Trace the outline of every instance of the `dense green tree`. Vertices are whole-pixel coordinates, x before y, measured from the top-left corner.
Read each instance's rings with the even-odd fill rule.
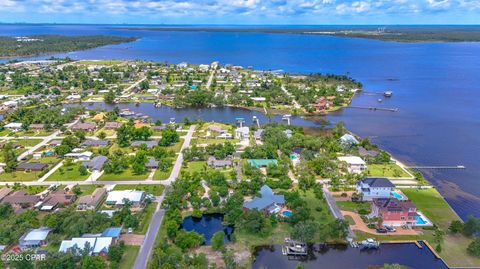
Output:
[[[215,233],[214,234],[211,239],[211,244],[213,249],[219,251],[217,250],[222,250],[224,246],[224,240],[225,234],[223,231],[219,231]]]
[[[102,257],[98,256],[87,256],[83,258],[80,264],[80,269],[103,269],[107,268],[107,267],[106,263]]]
[[[298,223],[293,226],[291,232],[291,237],[296,240],[307,243],[314,243],[316,239],[315,240],[315,236],[318,230],[318,224],[311,220],[307,220]]]
[[[471,255],[476,257],[480,257],[480,238],[476,238],[468,245],[467,252]]]
[[[159,146],[167,147],[175,143],[180,141],[180,137],[176,131],[172,128],[168,128],[162,132],[162,136],[160,140],[159,141]]]

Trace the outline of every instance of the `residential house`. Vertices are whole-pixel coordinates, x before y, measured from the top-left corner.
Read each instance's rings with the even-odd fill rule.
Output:
[[[112,227],[105,229],[102,233],[102,237],[110,237],[113,239],[112,243],[114,244],[118,242],[120,238],[121,232],[121,227]]]
[[[372,201],[372,211],[369,217],[378,217],[382,219],[383,225],[399,227],[400,226],[411,226],[415,225],[417,213],[416,212],[416,206],[412,202],[407,200],[403,201],[393,198],[374,198]]]
[[[38,130],[42,130],[46,127],[45,126],[44,124],[30,124],[29,127],[31,129]]]
[[[124,205],[126,201],[128,201],[133,204],[131,205],[138,206],[144,201],[146,195],[144,191],[130,190],[121,190],[119,191],[111,191],[109,192],[106,200],[106,204],[109,205],[122,206]]]
[[[244,127],[240,127],[235,130],[235,138],[242,140],[248,140],[250,132],[249,127],[245,126]]]
[[[48,164],[46,163],[34,162],[24,162],[26,163],[21,163],[16,166],[15,169],[17,171],[42,171],[48,167]]]
[[[90,161],[82,163],[82,165],[89,169],[93,171],[100,171],[102,170],[105,163],[108,159],[107,157],[100,155],[95,157]]]
[[[47,244],[46,240],[51,230],[51,229],[44,227],[43,227],[36,229],[32,229],[28,231],[21,236],[19,240],[19,245],[22,250],[30,248],[34,248],[44,246]]]
[[[12,192],[12,189],[5,187],[3,188],[1,188],[0,191],[0,202],[7,196]]]
[[[354,173],[359,174],[361,173],[367,169],[367,166],[364,160],[357,156],[342,156],[337,158],[339,159],[338,160],[346,163],[348,172],[350,173]]]
[[[68,153],[64,155],[67,158],[71,158],[80,161],[86,161],[90,160],[93,155],[93,152],[87,151],[83,152],[74,152]]]
[[[9,123],[3,126],[4,128],[14,131],[20,131],[18,130],[22,129],[22,123],[10,122],[12,123]]]
[[[82,144],[83,147],[105,147],[109,145],[109,141],[108,140],[90,139],[86,139]]]
[[[107,196],[107,192],[105,188],[96,188],[93,193],[90,195],[81,196],[78,201],[77,204],[76,208],[79,210],[95,210],[101,203],[105,198]]]
[[[379,154],[380,153],[376,150],[368,150],[362,147],[361,146],[358,150],[358,152],[361,157],[370,158],[374,158],[378,156]]]
[[[89,255],[93,255],[95,256],[108,254],[109,248],[113,241],[113,237],[104,237],[98,236],[100,237],[87,237],[73,238],[70,240],[63,240],[60,245],[59,252],[66,252],[72,250],[77,255],[81,255],[83,251],[88,250]]]
[[[104,126],[105,129],[110,130],[114,130],[119,128],[124,124],[121,122],[106,122]]]
[[[131,144],[132,147],[139,147],[143,144],[144,144],[148,147],[146,148],[152,148],[158,145],[158,141],[154,140],[148,140],[146,141],[133,141]]]
[[[343,147],[348,147],[350,146],[359,144],[359,142],[353,135],[349,134],[345,134],[340,138],[340,142]]]
[[[222,134],[228,132],[227,130],[220,126],[216,125],[209,125],[207,128],[208,131],[213,132],[218,134]]]
[[[256,141],[261,141],[264,130],[265,129],[259,129],[255,131],[254,130],[253,136]]]
[[[229,167],[233,166],[233,162],[229,159],[218,160],[213,156],[209,156],[207,162],[208,165],[215,168],[222,168]]]
[[[151,127],[153,129],[151,130],[158,131],[162,131],[168,128],[167,127],[166,125],[155,125]]]
[[[54,147],[61,145],[62,141],[63,140],[52,140],[49,142],[49,146],[50,145]]]
[[[158,164],[159,162],[155,159],[156,158],[150,157],[145,165],[146,168],[149,169],[154,169],[158,168]]]
[[[285,199],[284,195],[274,194],[272,189],[268,185],[263,185],[260,191],[260,197],[255,197],[250,201],[244,202],[243,206],[244,210],[249,210],[256,209],[266,214],[278,213],[285,204]]]
[[[313,106],[316,110],[320,111],[328,109],[332,104],[326,97],[322,96],[321,96],[317,98],[314,103]]]
[[[44,200],[40,206],[40,210],[43,211],[51,211],[58,207],[59,206],[64,206],[72,204],[76,199],[76,195],[68,193],[64,190],[59,190],[49,194]]]
[[[93,132],[96,128],[96,124],[93,122],[87,122],[81,123],[81,122],[73,125],[71,129],[74,131],[81,130],[88,132]]]
[[[358,193],[362,195],[362,201],[370,201],[376,198],[390,198],[395,187],[387,178],[365,178],[357,183],[356,188]]]
[[[14,207],[15,211],[19,212],[23,209],[27,208],[32,207],[37,204],[40,200],[40,197],[36,195],[31,195],[26,192],[28,191],[23,190],[19,190],[3,198],[1,202],[4,203],[8,203]]]

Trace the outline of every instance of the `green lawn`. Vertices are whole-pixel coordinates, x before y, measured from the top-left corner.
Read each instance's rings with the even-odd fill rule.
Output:
[[[206,139],[198,138],[191,142],[195,142],[197,145],[204,144],[208,145],[215,144],[223,144],[227,142],[229,142],[233,144],[234,145],[239,142],[239,139],[214,139],[216,138]]]
[[[13,182],[18,181],[35,181],[39,179],[41,172],[31,172],[18,171],[10,173],[5,173],[5,172],[0,174],[0,181],[6,182],[11,181]]]
[[[173,166],[168,169],[168,170],[164,172],[159,169],[156,170],[153,177],[153,180],[163,180],[168,179],[169,175],[170,176]]]
[[[42,141],[42,139],[19,139],[21,138],[17,139],[10,140],[10,142],[13,142],[21,145],[27,147],[32,147],[36,145]]]
[[[131,169],[126,169],[128,170],[124,170],[122,173],[116,174],[108,174],[104,173],[98,180],[99,181],[112,181],[131,180],[146,180],[148,176],[148,172],[142,175],[135,175]]]
[[[203,171],[205,166],[207,166],[206,162],[204,161],[191,161],[193,162],[188,162],[187,167],[182,167],[182,171],[186,171],[190,173],[191,174],[195,172],[201,172]]]
[[[87,179],[91,173],[87,173],[86,175],[80,175],[79,168],[81,165],[80,161],[75,163],[71,163],[71,165],[67,166],[62,166],[46,179],[46,181],[83,181]]]
[[[156,196],[160,196],[165,188],[164,185],[158,184],[139,184],[135,185],[125,184],[119,184],[115,185],[114,190],[139,190],[144,191],[149,194],[155,195]]]
[[[394,177],[392,178],[399,177],[409,177],[409,175],[402,169],[397,165],[395,164],[369,164],[366,172],[368,176]]]
[[[149,226],[150,221],[152,217],[155,212],[157,205],[157,203],[151,203],[139,214],[141,214],[140,218],[140,222],[138,226],[135,230],[135,233],[140,234],[146,234]]]
[[[80,194],[83,195],[88,195],[92,194],[95,190],[95,189],[104,187],[104,185],[102,184],[92,184],[90,185],[77,185],[80,189],[82,193]]]
[[[365,211],[370,212],[371,208],[371,206],[369,202],[362,202],[342,201],[337,201],[336,203],[341,210],[356,212],[357,212],[362,209],[367,210]]]
[[[183,138],[180,138],[180,141],[174,144],[164,148],[170,151],[172,151],[176,153],[180,152],[181,148],[183,144],[184,140]]]
[[[119,269],[129,269],[133,268],[134,263],[140,249],[140,246],[132,246],[126,245],[125,248],[125,252],[119,264]]]
[[[333,221],[333,217],[330,213],[327,203],[325,201],[321,201],[315,197],[314,192],[310,190],[303,193],[302,192],[302,197],[307,203],[308,207],[310,210],[316,222],[320,224],[329,223],[327,222]]]

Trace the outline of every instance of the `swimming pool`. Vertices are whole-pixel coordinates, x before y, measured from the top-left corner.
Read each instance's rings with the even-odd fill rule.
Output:
[[[428,222],[423,219],[420,215],[416,215],[418,216],[415,216],[417,226],[418,225],[424,225],[428,223]]]
[[[294,214],[290,211],[284,211],[283,213],[282,211],[282,216],[286,217],[290,217]]]
[[[403,198],[403,196],[396,192],[391,192],[391,194],[394,198],[399,199],[399,200]]]
[[[298,160],[298,156],[294,154],[290,155],[291,160],[296,161],[294,160]]]

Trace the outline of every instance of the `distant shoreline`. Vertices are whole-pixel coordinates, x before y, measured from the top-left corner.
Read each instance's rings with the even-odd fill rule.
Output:
[[[318,35],[353,38],[359,38],[395,42],[469,42],[480,42],[480,27],[472,26],[389,26],[385,27],[375,26],[368,26],[352,27],[344,26],[326,27],[322,26],[316,27],[281,27],[271,26],[273,27],[261,26],[257,27],[251,26],[240,27],[230,26],[220,26],[216,27],[212,26],[199,27],[185,26],[167,26],[163,27],[155,26],[149,27],[144,26],[140,27],[112,27],[109,29],[137,31],[153,31],[176,32],[194,32],[257,33],[284,34],[295,34]]]

